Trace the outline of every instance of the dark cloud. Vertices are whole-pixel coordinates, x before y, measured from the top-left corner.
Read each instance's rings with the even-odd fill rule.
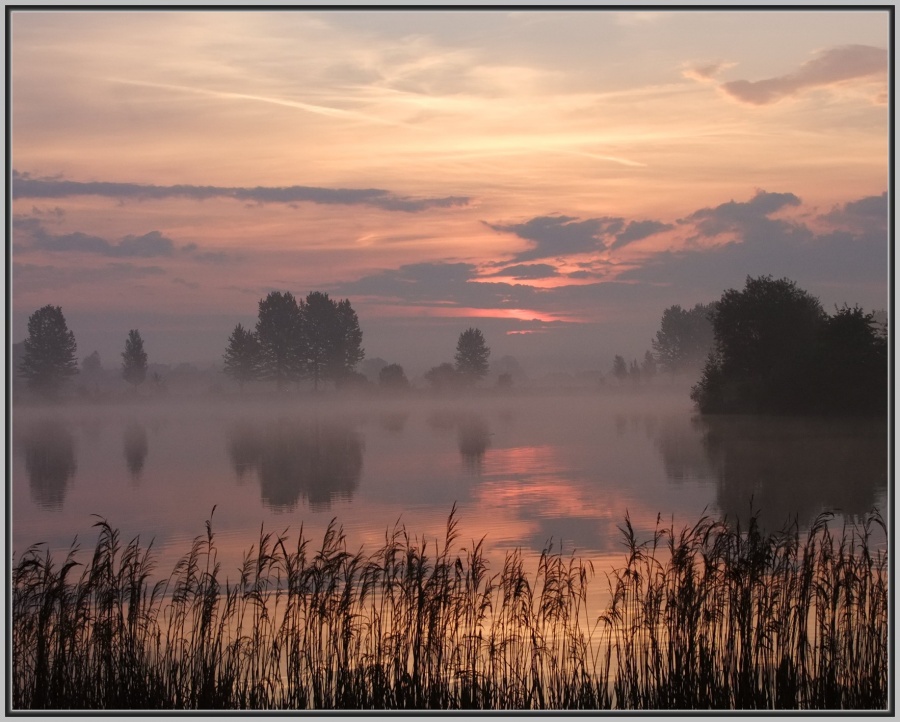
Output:
[[[14,230],[27,237],[29,241],[28,246],[34,249],[58,252],[69,252],[88,253],[112,257],[151,258],[172,256],[175,249],[174,241],[155,230],[139,236],[133,235],[124,236],[117,244],[101,237],[81,232],[76,232],[65,234],[54,234],[47,231],[40,219],[34,218],[14,219],[13,226]]]
[[[520,262],[603,250],[606,246],[604,236],[615,234],[624,228],[624,219],[607,217],[582,220],[571,216],[538,216],[522,224],[498,224],[484,223],[497,232],[512,233],[535,244],[532,248],[516,255],[512,261]]]
[[[141,266],[130,263],[117,262],[96,268],[83,268],[17,263],[13,263],[13,272],[18,292],[62,289],[69,286],[86,284],[97,285],[125,281],[134,281],[166,274],[165,270],[157,266]]]
[[[341,295],[359,294],[423,305],[454,305],[481,308],[514,308],[534,304],[539,291],[529,286],[496,282],[474,281],[478,276],[474,264],[437,262],[404,265],[397,269],[385,270],[364,277],[352,282],[341,284],[338,290]]]
[[[687,218],[695,221],[702,235],[714,235],[718,232],[737,231],[737,240],[712,248],[700,248],[656,254],[645,261],[641,267],[626,271],[618,278],[628,281],[660,283],[697,288],[707,285],[716,297],[725,288],[742,286],[745,276],[769,275],[790,277],[812,292],[816,287],[847,288],[872,294],[872,289],[886,288],[888,257],[888,237],[883,213],[886,197],[870,197],[849,203],[819,219],[842,220],[852,218],[858,222],[853,230],[840,229],[817,234],[804,224],[769,219],[765,213],[800,202],[793,194],[766,194],[761,192],[749,203],[731,203],[699,211]],[[851,297],[838,300],[850,302],[863,301]]]
[[[491,275],[493,276],[512,277],[517,280],[526,280],[547,278],[560,275],[555,266],[548,264],[517,264],[519,265],[508,266]]]
[[[887,191],[878,196],[869,196],[837,207],[827,214],[821,216],[821,220],[843,228],[856,229],[863,232],[872,231],[886,232],[889,208]]]
[[[772,193],[760,190],[749,202],[730,201],[713,208],[704,208],[693,213],[684,219],[679,220],[679,224],[694,223],[701,236],[713,237],[732,231],[742,231],[762,223],[768,227],[774,224],[785,225],[780,221],[769,221],[768,216],[787,206],[800,206],[801,200],[793,193]]]
[[[796,72],[777,77],[757,81],[739,80],[725,83],[720,86],[726,94],[739,101],[755,105],[764,105],[774,103],[784,98],[800,94],[808,89],[825,86],[856,79],[867,78],[886,74],[888,67],[888,54],[885,49],[862,45],[845,45],[824,50],[816,57],[803,64]]]
[[[651,220],[645,220],[641,221],[632,221],[620,232],[616,236],[614,241],[610,246],[611,249],[616,249],[635,241],[641,240],[655,234],[674,228],[673,225]]]
[[[196,243],[189,243],[178,249],[172,239],[164,235],[159,231],[152,231],[142,235],[127,235],[115,243],[101,237],[81,232],[76,232],[65,234],[55,234],[48,232],[40,218],[28,217],[13,219],[13,227],[18,239],[17,247],[20,251],[30,249],[58,252],[68,252],[85,253],[118,258],[152,258],[173,257],[177,251],[189,255],[192,260],[203,263],[223,263],[234,259],[231,255],[221,251],[200,251]]]
[[[391,211],[418,212],[433,208],[448,208],[468,205],[470,198],[461,196],[453,196],[433,198],[413,198],[396,195],[381,189],[334,189],[304,186],[274,187],[230,187],[183,185],[160,186],[131,183],[70,181],[57,178],[35,178],[13,170],[12,199],[29,198],[60,198],[85,195],[100,196],[121,200],[157,200],[173,198],[204,200],[215,198],[231,198],[245,202],[292,204],[306,202],[318,204],[365,205]]]

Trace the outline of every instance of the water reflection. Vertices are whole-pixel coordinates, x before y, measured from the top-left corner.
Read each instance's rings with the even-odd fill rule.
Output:
[[[746,519],[752,503],[765,526],[776,527],[796,514],[802,526],[808,524],[822,510],[837,511],[852,519],[863,518],[876,503],[879,490],[886,488],[887,474],[887,427],[883,421],[866,419],[792,419],[734,416],[702,419],[704,449],[717,477],[717,505],[732,518]]]
[[[244,423],[233,426],[228,437],[228,448],[233,467],[239,480],[251,469],[255,470],[260,484],[261,498],[265,505],[276,510],[292,510],[302,498],[314,510],[328,509],[335,500],[350,500],[359,483],[362,469],[363,445],[359,435],[344,425],[331,423],[282,421],[260,427]]]
[[[126,426],[123,436],[124,455],[129,473],[134,481],[139,480],[148,452],[148,439],[146,429],[142,424],[131,422]]]
[[[490,446],[490,438],[492,434],[486,418],[481,414],[469,411],[451,410],[442,410],[432,413],[428,418],[428,424],[438,432],[450,432],[456,428],[458,449],[466,472],[477,475],[481,473],[485,452]]]
[[[409,417],[409,412],[403,411],[401,412],[389,412],[383,413],[379,416],[379,420],[381,427],[390,432],[398,433],[403,431]]]
[[[64,501],[69,481],[74,475],[77,469],[74,437],[67,427],[61,421],[52,419],[42,419],[25,427],[20,438],[19,448],[24,457],[25,469],[29,479],[29,485],[32,498],[39,506],[49,509],[60,509]]]
[[[491,432],[486,420],[483,416],[475,414],[466,414],[459,419],[457,429],[458,447],[465,469],[473,474],[481,474],[485,452],[489,448]]]
[[[716,479],[716,472],[704,442],[705,423],[698,417],[678,416],[665,418],[648,430],[648,435],[653,436],[663,462],[666,476],[671,481],[678,482],[701,479]]]

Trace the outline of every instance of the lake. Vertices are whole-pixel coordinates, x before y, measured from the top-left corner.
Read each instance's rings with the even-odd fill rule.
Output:
[[[622,526],[627,513],[642,540],[651,538],[658,519],[679,528],[694,524],[702,514],[746,519],[753,504],[765,526],[773,529],[796,516],[802,528],[824,509],[850,520],[860,520],[875,506],[887,517],[887,424],[873,419],[699,418],[683,390],[663,390],[658,393],[595,392],[472,397],[351,400],[327,394],[260,400],[238,398],[56,407],[16,406],[13,415],[12,486],[12,546],[16,559],[32,543],[45,542],[59,559],[77,536],[86,557],[95,542],[94,515],[107,519],[127,541],[136,535],[154,547],[159,575],[166,577],[211,516],[223,573],[235,577],[244,553],[258,540],[261,528],[296,539],[301,528],[316,543],[334,517],[343,526],[351,548],[377,549],[395,524],[404,524],[411,535],[442,540],[448,515],[456,504],[461,547],[483,538],[492,569],[497,571],[507,550],[519,547],[532,562],[548,542],[593,561],[598,574],[623,562]]]

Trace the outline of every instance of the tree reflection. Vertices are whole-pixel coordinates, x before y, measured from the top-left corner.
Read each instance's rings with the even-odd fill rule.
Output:
[[[28,476],[31,496],[39,506],[50,509],[60,509],[63,504],[69,480],[73,477],[77,469],[74,436],[60,420],[44,419],[26,427],[20,438],[20,450],[24,457],[25,469]]]
[[[381,427],[390,432],[402,432],[406,424],[409,417],[409,412],[386,412],[379,415],[379,420]]]
[[[360,436],[345,425],[316,423],[278,422],[260,428],[245,424],[234,426],[229,436],[228,447],[234,469],[240,479],[249,469],[255,469],[259,480],[262,500],[269,507],[280,510],[292,510],[301,499],[305,499],[313,510],[328,509],[334,501],[340,499],[349,500],[358,486],[362,468],[363,446]]]
[[[148,452],[148,439],[146,429],[142,424],[131,422],[125,428],[123,437],[124,453],[127,466],[133,480],[139,480]]]
[[[652,432],[657,447],[662,458],[667,478],[671,481],[678,482],[694,479],[711,479],[716,478],[715,468],[710,460],[704,440],[705,423],[698,417],[689,417],[680,415],[662,419]]]
[[[458,421],[457,432],[458,446],[464,465],[468,471],[474,474],[480,473],[482,468],[484,455],[490,444],[490,429],[484,417],[476,414],[467,414],[461,416]]]
[[[771,528],[780,527],[787,520],[796,516],[801,524],[808,524],[823,509],[838,512],[852,518],[861,518],[875,505],[879,491],[887,487],[887,430],[884,421],[868,419],[791,419],[767,417],[732,416],[703,418],[704,447],[717,475],[717,499],[719,508],[731,518],[746,520],[752,507],[759,511],[761,523]]]

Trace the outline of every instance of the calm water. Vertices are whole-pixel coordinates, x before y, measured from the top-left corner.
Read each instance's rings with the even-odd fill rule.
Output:
[[[212,519],[223,571],[235,570],[263,528],[296,538],[301,527],[317,542],[334,516],[343,526],[353,549],[381,545],[387,529],[400,522],[415,536],[440,537],[453,504],[457,505],[463,547],[484,536],[493,567],[507,549],[518,547],[535,557],[549,540],[594,560],[599,572],[622,561],[621,526],[627,512],[642,538],[650,538],[658,515],[680,527],[695,523],[702,513],[746,517],[752,503],[771,527],[796,514],[803,525],[825,508],[856,520],[876,506],[887,516],[887,431],[885,422],[852,420],[825,421],[761,418],[698,419],[682,393],[659,396],[568,395],[523,398],[388,400],[358,404],[349,401],[290,399],[267,405],[238,402],[48,408],[16,407],[13,414],[12,541],[16,558],[31,544],[45,541],[52,550],[66,550],[77,535],[83,549],[93,548],[95,514],[119,528],[125,539],[153,540],[160,575],[167,575],[216,507]]]

